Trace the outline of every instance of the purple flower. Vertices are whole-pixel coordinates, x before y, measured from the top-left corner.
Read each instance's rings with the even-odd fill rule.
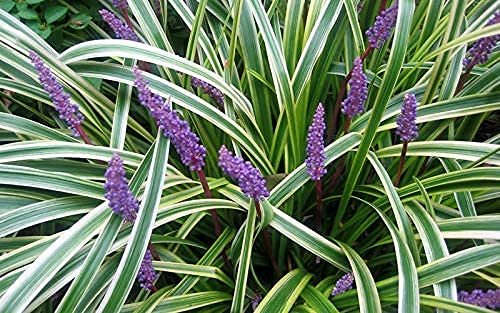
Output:
[[[151,291],[153,289],[153,285],[154,281],[157,277],[157,275],[153,267],[151,250],[147,249],[143,259],[137,275],[137,279],[140,284],[141,288],[146,289]]]
[[[79,136],[78,130],[84,119],[83,115],[79,111],[79,106],[70,102],[70,96],[66,93],[61,85],[48,67],[44,63],[40,57],[34,52],[30,50],[29,56],[39,76],[39,80],[44,89],[49,95],[57,110],[61,119],[65,121],[75,136]]]
[[[201,170],[205,164],[204,161],[206,154],[206,150],[204,146],[200,144],[198,136],[192,132],[187,122],[181,119],[176,112],[170,109],[168,103],[165,103],[162,97],[152,92],[139,69],[135,67],[134,72],[136,78],[135,85],[138,89],[139,99],[142,105],[149,109],[159,128],[167,138],[169,138],[180,156],[182,162],[192,170],[197,171]]]
[[[306,147],[307,156],[306,161],[307,171],[312,180],[319,181],[324,174],[326,174],[325,163],[326,158],[324,148],[324,134],[326,127],[324,120],[325,111],[321,103],[318,106],[313,118],[313,122],[309,128],[307,139],[307,149]]]
[[[254,312],[262,300],[263,299],[262,295],[258,294],[256,294],[254,298],[252,298],[251,303],[252,305],[252,309]]]
[[[224,103],[224,95],[221,90],[220,90],[212,85],[202,80],[195,77],[191,77],[191,83],[194,88],[201,88],[205,94],[206,94],[215,100],[219,105],[223,105]]]
[[[115,8],[122,10],[126,10],[128,9],[128,5],[127,0],[112,0],[112,3]]]
[[[476,65],[484,63],[488,60],[489,56],[499,40],[500,40],[500,35],[499,34],[491,36],[482,38],[476,41],[472,47],[468,50],[466,58],[463,61],[464,66],[468,69],[472,69]],[[493,25],[499,23],[500,23],[500,11],[496,11],[492,18],[488,21],[487,26]]]
[[[223,145],[219,151],[219,165],[224,172],[234,180],[236,181],[245,195],[254,199],[258,200],[269,196],[269,191],[267,190],[266,183],[260,171],[256,168],[248,161],[245,162],[242,158],[235,156]]]
[[[397,119],[397,127],[396,134],[400,137],[402,142],[408,142],[414,139],[418,136],[418,128],[416,123],[417,109],[417,101],[415,95],[411,93],[409,93],[404,96],[404,102],[401,109],[401,112]]]
[[[115,34],[118,39],[130,40],[132,41],[141,42],[141,41],[135,32],[128,25],[124,23],[112,13],[105,9],[101,9],[99,12],[105,22],[111,27]]]
[[[485,292],[479,289],[476,289],[471,292],[464,291],[460,291],[458,295],[458,301],[465,303],[474,305],[479,306],[485,308],[489,308],[493,310],[500,308],[500,289],[496,289],[494,290],[490,289]]]
[[[331,294],[333,296],[340,294],[352,289],[354,281],[354,277],[352,273],[348,273],[344,275],[343,275],[336,283]]]
[[[139,206],[138,202],[130,190],[126,178],[122,160],[119,155],[115,153],[109,162],[105,175],[106,181],[104,185],[105,192],[105,197],[109,202],[109,206],[115,214],[120,215],[125,220],[132,223],[135,221]]]
[[[381,12],[376,18],[374,25],[366,31],[370,45],[374,48],[380,48],[389,37],[392,31],[396,24],[397,15],[398,11],[398,3],[389,8]]]
[[[367,78],[363,71],[363,64],[361,58],[357,57],[354,61],[354,65],[352,71],[352,75],[349,81],[350,90],[346,99],[342,103],[342,113],[346,114],[350,118],[354,117],[355,115],[364,112],[364,104],[366,100],[368,95]]]

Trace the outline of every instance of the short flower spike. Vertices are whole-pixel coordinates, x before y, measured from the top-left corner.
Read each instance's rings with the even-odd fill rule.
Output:
[[[141,41],[133,29],[131,29],[128,25],[124,23],[112,13],[105,9],[100,9],[99,12],[103,19],[111,28],[114,32],[116,37],[119,39],[129,40],[139,42]]]
[[[352,273],[348,273],[344,275],[336,282],[336,283],[331,295],[334,296],[345,292],[353,288],[354,278],[353,274]]]
[[[137,275],[137,279],[140,284],[141,288],[146,289],[151,291],[153,288],[154,280],[158,277],[153,267],[153,262],[152,264],[153,259],[151,251],[147,249]]]
[[[464,291],[460,291],[458,294],[458,301],[474,305],[485,308],[488,308],[494,310],[500,308],[500,289],[492,289],[485,291],[479,289],[475,289],[470,292]]]
[[[411,93],[404,95],[404,102],[401,109],[401,113],[397,119],[397,127],[396,134],[400,137],[402,142],[408,142],[414,140],[418,135],[418,128],[416,123],[417,111],[417,103],[415,95]]]
[[[135,221],[139,207],[139,203],[130,190],[125,175],[125,170],[123,166],[123,162],[118,154],[114,153],[109,163],[105,175],[106,181],[104,185],[105,192],[105,197],[109,202],[109,206],[115,214],[120,215],[125,220],[132,223]]]
[[[147,82],[138,68],[134,68],[134,73],[136,77],[135,84],[138,90],[139,98],[142,105],[149,109],[159,128],[167,138],[169,138],[176,149],[181,158],[181,161],[193,171],[201,170],[205,164],[204,160],[206,155],[206,150],[204,146],[199,143],[200,141],[198,137],[190,128],[187,122],[181,119],[177,113],[169,108],[168,103],[165,103],[162,97],[152,92]]]
[[[306,147],[307,156],[306,161],[307,171],[312,180],[319,181],[324,174],[326,174],[325,163],[326,157],[324,149],[324,134],[326,129],[326,125],[324,119],[325,113],[322,104],[319,104],[314,115],[312,123],[309,128],[307,139],[307,149]]]
[[[112,3],[115,8],[122,10],[127,10],[128,8],[128,4],[127,0],[112,0]]]
[[[266,182],[259,170],[252,165],[249,161],[245,162],[242,158],[235,156],[224,146],[222,146],[219,151],[219,165],[224,172],[234,180],[236,181],[245,195],[256,200],[270,196],[266,186]]]
[[[349,82],[350,89],[347,97],[342,103],[342,112],[350,118],[352,118],[356,115],[362,113],[364,110],[364,104],[368,96],[367,78],[363,71],[363,64],[361,58],[357,57],[354,61],[354,64],[351,78]]]
[[[484,63],[488,60],[491,53],[500,39],[500,35],[499,34],[491,36],[482,38],[476,41],[472,47],[468,50],[466,58],[463,61],[464,66],[469,69],[471,69],[476,65]],[[493,17],[488,21],[487,26],[493,25],[499,23],[500,23],[500,11],[496,11]]]
[[[374,25],[366,31],[370,45],[374,48],[380,48],[384,43],[390,36],[392,31],[396,24],[397,15],[398,11],[398,7],[397,2],[396,4],[387,9],[382,11],[376,18]]]
[[[39,80],[45,91],[49,94],[51,99],[55,106],[60,118],[65,121],[75,136],[79,136],[77,129],[82,123],[84,119],[83,115],[79,111],[79,106],[70,102],[70,96],[66,93],[61,85],[48,67],[44,63],[40,57],[35,52],[30,51],[29,56],[39,76]]]

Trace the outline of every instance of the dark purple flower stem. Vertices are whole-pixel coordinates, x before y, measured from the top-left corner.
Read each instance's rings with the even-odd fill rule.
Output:
[[[212,194],[205,175],[204,171],[201,169],[197,171],[198,178],[203,188],[205,197],[208,199],[212,199]],[[217,238],[221,235],[222,231],[219,218],[216,210],[211,208],[210,212],[212,220],[214,227],[215,234]],[[224,248],[222,254],[225,265],[229,270],[231,269],[231,265],[226,252]]]
[[[315,180],[316,198],[317,205],[316,207],[315,222],[317,231],[321,234],[322,226],[323,206],[323,196],[322,185],[321,180],[317,180],[316,182]]]
[[[405,162],[406,154],[407,152],[408,142],[404,140],[402,150],[401,152],[399,165],[396,176],[394,180],[394,185],[395,187],[399,187],[401,177],[403,169]]]
[[[81,126],[82,125],[79,125],[75,127],[76,130],[84,142],[89,145],[93,145],[93,144],[84,130]]]
[[[262,232],[264,240],[264,247],[267,253],[272,265],[275,277],[279,277],[281,276],[281,272],[274,257],[272,248],[270,235],[267,229],[262,229]],[[255,200],[255,205],[258,217],[261,218],[261,211],[260,204],[258,200]]]
[[[455,91],[455,95],[456,95],[461,91],[463,90],[464,86],[470,75],[472,68],[473,67],[467,67],[466,71],[461,75],[457,86]]]

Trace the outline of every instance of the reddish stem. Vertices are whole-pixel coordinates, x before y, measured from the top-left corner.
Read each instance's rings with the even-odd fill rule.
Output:
[[[86,133],[81,126],[82,125],[77,125],[75,128],[78,133],[84,142],[89,145],[93,145],[91,141]]]
[[[151,241],[149,241],[148,244],[148,249],[149,249],[154,260],[158,260],[159,261],[161,260],[159,255],[157,251],[153,245]]]
[[[404,140],[402,150],[401,152],[399,165],[395,180],[394,181],[394,185],[395,187],[399,187],[401,177],[403,169],[405,163],[405,159],[407,151],[408,143],[409,142],[405,141]]]
[[[388,0],[382,0],[379,7],[379,15],[380,13],[380,12],[386,9],[387,1]]]
[[[201,169],[197,171],[197,172],[199,179],[204,191],[205,196],[208,200],[212,198],[212,194],[205,175],[204,171]],[[210,210],[212,220],[214,227],[215,234],[217,238],[221,235],[222,231],[222,230],[218,216],[217,212],[214,208]],[[231,266],[225,250],[225,248],[222,253],[223,258],[226,266],[230,271],[231,267]]]
[[[335,171],[329,184],[328,187],[329,194],[333,193],[333,189],[335,186],[342,173],[345,166],[345,155],[340,159]],[[344,133],[347,134],[350,132],[350,127],[352,119],[349,117],[347,117],[345,122],[344,125]]]
[[[131,30],[133,30],[134,29],[133,24],[130,17],[128,13],[128,10],[126,9],[122,9],[122,15],[123,15],[127,25],[128,25]]]
[[[456,89],[455,91],[455,95],[457,95],[462,89],[463,91],[464,86],[470,75],[472,68],[467,67],[466,71],[461,75]]]
[[[317,204],[316,209],[315,220],[316,228],[319,233],[321,233],[322,224],[323,208],[323,199],[322,184],[320,179],[315,181],[316,193],[316,200]]]
[[[269,231],[268,233],[267,229],[262,229],[262,232],[264,240],[264,246],[270,260],[276,277],[280,277],[281,276],[281,272],[273,255],[272,246]],[[257,199],[256,201],[255,199],[255,204],[258,217],[261,218],[261,211],[260,204]]]

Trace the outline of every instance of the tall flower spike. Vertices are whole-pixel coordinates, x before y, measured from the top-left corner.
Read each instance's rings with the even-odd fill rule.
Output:
[[[127,10],[128,8],[128,4],[127,0],[112,0],[112,3],[115,8],[122,10]]]
[[[417,101],[415,95],[411,93],[404,95],[404,102],[401,109],[401,112],[397,119],[397,128],[396,133],[401,139],[401,141],[406,142],[412,141],[414,139],[418,136],[418,128],[416,123],[417,109]]]
[[[364,104],[366,100],[368,95],[367,78],[363,71],[363,64],[361,58],[357,57],[354,61],[354,67],[353,65],[351,80],[350,78],[349,83],[350,89],[347,97],[342,103],[342,112],[350,118],[354,117],[355,115],[364,112]]]
[[[266,183],[260,171],[256,168],[248,161],[245,162],[242,158],[235,156],[224,146],[222,146],[219,151],[219,165],[224,172],[234,180],[236,181],[245,195],[256,200],[270,196],[269,195],[269,191],[267,190]]]
[[[130,190],[126,178],[122,160],[119,155],[115,153],[109,162],[105,175],[106,181],[104,185],[105,192],[105,197],[109,202],[109,206],[115,214],[120,215],[125,220],[132,223],[135,221],[139,206],[138,202]]]
[[[348,273],[344,275],[343,275],[336,283],[331,295],[334,296],[345,292],[352,289],[354,281],[354,277],[352,273]]]
[[[112,13],[105,9],[101,9],[99,12],[103,19],[111,28],[114,32],[116,37],[119,39],[129,40],[139,42],[141,41],[135,32],[128,25],[124,23]]]
[[[309,128],[307,139],[307,149],[306,147],[307,156],[306,161],[307,171],[312,180],[319,181],[324,174],[326,174],[325,163],[326,158],[324,150],[324,135],[326,127],[324,119],[325,112],[321,102],[317,108],[313,118],[312,124]]]
[[[463,61],[464,66],[468,69],[472,69],[476,65],[484,63],[488,60],[489,56],[495,47],[498,41],[500,41],[500,34],[482,38],[476,41],[473,46],[469,49],[465,58]],[[500,23],[500,10],[496,11],[492,18],[488,21],[487,26],[493,25],[499,23]]]
[[[146,289],[151,291],[153,288],[154,280],[158,277],[153,267],[151,250],[147,249],[143,259],[137,275],[137,279],[140,284],[141,288]]]
[[[195,77],[191,77],[191,83],[194,88],[201,88],[205,94],[214,99],[219,105],[223,105],[224,103],[224,96],[221,90],[202,80]]]
[[[465,303],[474,305],[495,310],[500,308],[500,289],[494,289],[496,290],[490,289],[485,292],[479,289],[476,289],[470,292],[464,291],[460,291],[458,295],[458,301]]]
[[[44,63],[40,57],[34,52],[30,50],[29,56],[39,76],[39,80],[44,89],[49,95],[57,110],[61,119],[65,121],[75,136],[79,136],[77,129],[82,123],[84,119],[83,115],[79,111],[79,106],[70,102],[70,96],[66,93],[61,85],[48,67]]]
[[[370,45],[374,48],[380,48],[384,43],[390,36],[393,28],[395,27],[397,17],[398,7],[397,3],[387,9],[382,11],[376,18],[374,25],[366,31]]]
[[[204,146],[200,144],[198,136],[192,132],[187,122],[181,119],[176,112],[170,109],[169,104],[164,102],[162,97],[152,92],[147,82],[138,68],[134,68],[134,73],[136,78],[135,85],[138,89],[139,99],[142,105],[149,109],[159,128],[166,137],[170,139],[181,158],[181,161],[193,171],[201,170],[205,164],[204,160],[206,155],[206,150]]]

